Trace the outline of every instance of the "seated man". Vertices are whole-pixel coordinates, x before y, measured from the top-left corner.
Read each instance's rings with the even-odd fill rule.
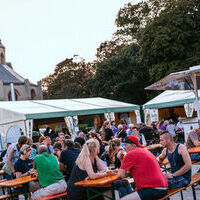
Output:
[[[122,164],[119,170],[118,175],[120,178],[124,178],[129,176],[131,174],[134,180],[137,190],[137,192],[134,192],[122,198],[124,200],[141,200],[158,199],[163,197],[168,194],[167,193],[167,189],[168,185],[167,180],[164,174],[163,174],[157,161],[153,154],[142,146],[139,142],[138,138],[135,136],[127,136],[124,141],[125,145],[125,149],[127,153],[123,159],[123,154],[117,156],[121,160]]]
[[[166,176],[168,179],[169,188],[171,189],[179,187],[184,186],[190,183],[191,179],[191,171],[192,165],[190,157],[188,152],[185,146],[181,144],[176,144],[173,139],[173,136],[168,132],[164,132],[160,137],[160,144],[164,147],[165,147],[162,152],[157,158],[159,163],[160,163],[167,157],[169,161],[171,168],[171,173],[166,173]]]
[[[37,190],[32,193],[32,198],[33,200],[41,197],[46,196],[52,195],[60,193],[65,192],[67,188],[67,185],[65,181],[63,176],[60,171],[56,157],[52,154],[48,154],[48,149],[46,145],[40,145],[38,149],[38,153],[41,155],[36,156],[34,160],[33,167],[36,171],[37,170],[40,189]],[[34,184],[30,185],[34,188]]]
[[[74,164],[80,152],[80,149],[76,148],[74,148],[74,142],[72,140],[68,139],[64,141],[64,149],[61,153],[60,158],[60,168],[62,173],[66,175],[65,179],[68,180],[72,171]]]

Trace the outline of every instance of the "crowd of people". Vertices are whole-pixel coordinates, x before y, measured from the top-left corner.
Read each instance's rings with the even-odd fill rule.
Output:
[[[38,181],[29,183],[29,197],[34,200],[38,198],[63,192],[67,190],[67,198],[70,200],[78,200],[87,199],[85,187],[77,186],[74,183],[88,179],[94,179],[107,176],[107,170],[117,170],[119,179],[113,183],[114,189],[118,191],[120,197],[124,200],[132,199],[135,200],[158,199],[166,195],[168,188],[174,188],[186,185],[191,181],[191,169],[192,165],[191,160],[200,160],[200,154],[195,154],[189,155],[187,148],[200,146],[200,129],[191,130],[186,145],[176,143],[177,131],[183,131],[182,120],[175,126],[172,120],[167,120],[157,123],[152,123],[150,127],[143,124],[139,126],[131,124],[127,125],[123,119],[116,128],[115,121],[105,121],[99,131],[91,130],[86,134],[82,131],[78,131],[74,139],[67,129],[57,134],[49,129],[45,131],[44,135],[34,140],[25,136],[21,136],[17,143],[9,144],[7,150],[3,154],[3,163],[4,177],[8,180],[25,176],[32,174],[38,176]],[[160,143],[164,148],[162,152],[157,158],[148,150],[144,147],[153,143]],[[171,173],[168,172],[164,174],[159,165],[165,158],[166,156],[169,160],[171,168]],[[125,178],[132,176],[137,190],[134,192],[132,187]],[[104,192],[106,188],[98,188],[99,191]]]

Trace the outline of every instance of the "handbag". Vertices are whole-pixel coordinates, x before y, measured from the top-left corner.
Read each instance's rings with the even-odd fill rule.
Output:
[[[2,170],[9,175],[12,175],[12,171],[10,167],[8,166],[7,162],[6,162],[3,167]]]

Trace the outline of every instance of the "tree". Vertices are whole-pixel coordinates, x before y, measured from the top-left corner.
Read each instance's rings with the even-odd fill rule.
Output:
[[[144,91],[144,88],[147,84],[148,77],[147,68],[142,65],[138,63],[138,54],[139,48],[137,44],[132,44],[127,47],[123,48],[117,55],[113,56],[106,60],[102,62],[97,64],[96,74],[93,80],[91,80],[93,83],[93,87],[92,94],[95,96],[99,96],[123,101],[127,102],[143,104],[146,100],[146,91]]]
[[[141,33],[140,37],[138,38],[138,42],[140,46],[140,58],[144,65],[148,66],[150,71],[151,77],[152,82],[156,81],[160,79],[164,76],[172,72],[184,70],[189,68],[191,66],[200,64],[200,39],[199,35],[200,31],[200,1],[196,0],[191,1],[185,0],[176,0],[178,1],[173,1],[161,12],[159,16],[155,17],[153,21],[146,26]]]
[[[76,98],[85,97],[87,96],[89,91],[86,89],[86,85],[87,81],[90,77],[94,76],[94,68],[92,63],[86,63],[84,59],[77,57],[79,56],[75,56],[72,58],[68,58],[58,64],[57,65],[55,69],[53,74],[51,74],[42,80],[42,87],[44,95],[44,98],[48,99],[63,98]]]
[[[160,12],[172,1],[175,1],[173,0],[148,0],[146,1],[142,1],[137,4],[128,3],[122,8],[119,11],[115,22],[118,28],[117,32],[115,34],[119,37],[125,37],[128,42],[136,40],[140,32],[148,23],[152,22],[155,17],[159,16]]]

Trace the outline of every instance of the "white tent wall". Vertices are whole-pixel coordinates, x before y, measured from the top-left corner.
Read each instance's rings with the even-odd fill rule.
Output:
[[[25,125],[24,120],[20,120],[22,121],[13,122],[1,125],[0,126],[0,131],[2,142],[1,141],[2,147],[0,148],[5,148],[5,146],[7,143],[7,134],[9,130],[12,126],[16,126],[20,128],[21,128],[21,129],[24,134],[26,130],[25,129]]]
[[[2,108],[0,110],[0,126],[3,125],[7,124],[11,122],[17,122],[23,120],[25,120],[26,119],[24,114],[19,113],[15,112],[12,112],[6,109]]]

